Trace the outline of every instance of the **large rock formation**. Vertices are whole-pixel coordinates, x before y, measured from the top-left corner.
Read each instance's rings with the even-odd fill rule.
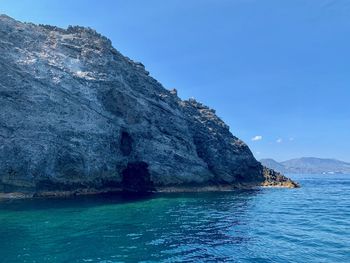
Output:
[[[112,47],[111,41],[91,29],[76,26],[63,29],[51,26],[19,22],[3,14],[0,18],[0,156],[0,192],[51,193],[93,192],[115,190],[141,191],[209,187],[230,187],[259,185],[264,179],[262,165],[256,161],[246,144],[231,134],[227,125],[215,115],[214,111],[194,100],[182,101],[175,92],[167,90],[149,74],[141,63],[137,63],[122,55]]]

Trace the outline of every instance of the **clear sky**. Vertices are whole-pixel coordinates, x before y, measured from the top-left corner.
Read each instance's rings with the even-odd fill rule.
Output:
[[[153,76],[167,88],[176,88],[183,99],[193,97],[217,110],[218,115],[230,126],[232,133],[248,143],[257,159],[271,157],[280,160],[304,156],[327,157],[350,161],[350,1],[346,0],[169,0],[70,0],[0,0],[0,12],[20,20],[66,27],[71,24],[89,26],[111,39],[115,48],[127,56],[143,63]]]

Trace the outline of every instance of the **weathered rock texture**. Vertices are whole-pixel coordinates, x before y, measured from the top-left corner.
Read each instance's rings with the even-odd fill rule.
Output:
[[[264,180],[262,166],[255,159],[246,144],[231,134],[227,125],[215,115],[214,111],[194,100],[183,101],[178,98],[176,92],[167,90],[149,74],[141,63],[137,63],[125,57],[112,47],[111,41],[91,29],[76,26],[63,29],[51,26],[19,22],[2,14],[0,18],[0,173],[0,192],[44,193],[91,192],[118,190],[145,191],[178,187],[248,186],[261,184]]]
[[[299,188],[300,186],[299,184],[293,181],[280,173],[273,170],[269,168],[265,167],[263,169],[265,180],[262,185],[262,186],[269,187],[280,187],[295,188]]]

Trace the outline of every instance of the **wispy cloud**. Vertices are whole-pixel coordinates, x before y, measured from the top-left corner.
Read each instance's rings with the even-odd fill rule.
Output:
[[[295,138],[291,137],[290,136],[289,141],[294,141],[294,139]]]
[[[281,138],[279,138],[275,141],[278,143],[282,143],[283,141],[283,139]]]
[[[250,140],[254,141],[258,141],[262,140],[263,137],[261,135],[257,135],[255,136]]]

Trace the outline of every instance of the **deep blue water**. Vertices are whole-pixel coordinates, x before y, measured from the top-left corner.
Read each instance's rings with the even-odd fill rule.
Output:
[[[16,200],[0,202],[0,262],[155,262],[159,261],[168,262],[191,261],[200,262],[315,262],[350,262],[350,175],[292,175],[303,187],[299,189],[264,189],[230,192],[157,195],[142,199],[131,199],[119,197],[83,197],[67,199],[33,200]]]

